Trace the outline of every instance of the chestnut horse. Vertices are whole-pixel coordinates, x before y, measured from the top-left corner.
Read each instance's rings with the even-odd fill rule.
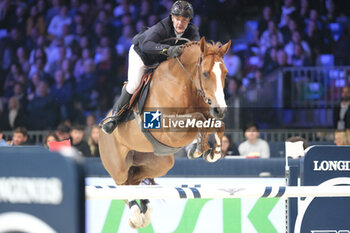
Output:
[[[160,64],[154,72],[149,91],[145,104],[145,108],[157,107],[162,108],[182,109],[185,114],[187,109],[198,108],[203,110],[203,116],[222,119],[226,110],[226,104],[223,90],[227,71],[223,58],[230,46],[231,40],[222,47],[220,43],[212,44],[207,43],[203,37],[199,42],[188,42],[182,46],[182,54],[177,59],[171,58]],[[138,185],[143,179],[164,176],[174,165],[174,154],[159,156],[154,154],[154,149],[140,128],[140,123],[137,118],[120,124],[112,134],[105,134],[100,129],[99,147],[102,163],[117,185]],[[167,131],[151,132],[154,138],[167,146],[179,148],[188,145],[197,138],[198,132],[191,130],[174,131]],[[141,207],[133,200],[129,200],[129,206],[132,214],[129,220],[130,225],[134,228],[145,227],[150,223],[150,208],[148,200],[140,200]],[[221,141],[224,131],[215,132],[216,148],[220,149]],[[209,161],[213,162],[221,157],[220,150],[216,150],[211,152]],[[207,149],[198,147],[196,153],[196,157]],[[134,107],[135,115],[138,108]],[[203,132],[204,137],[208,132]],[[206,140],[204,144],[208,147]]]

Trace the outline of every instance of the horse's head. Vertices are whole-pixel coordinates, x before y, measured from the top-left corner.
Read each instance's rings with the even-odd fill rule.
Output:
[[[224,93],[223,89],[224,89],[225,80],[227,72],[227,69],[224,63],[223,58],[226,53],[230,47],[232,41],[230,41],[224,45],[220,46],[221,44],[217,43],[213,45],[214,44],[207,44],[204,37],[200,41],[200,45],[201,57],[198,62],[198,75],[201,88],[204,93],[205,99],[210,107],[210,112],[212,116],[219,119],[223,118],[226,111],[227,106],[225,100]]]

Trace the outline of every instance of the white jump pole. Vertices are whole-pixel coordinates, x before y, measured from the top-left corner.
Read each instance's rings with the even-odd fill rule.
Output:
[[[274,185],[268,186],[255,185],[237,186],[213,186],[189,187],[179,187],[155,185],[141,185],[139,186],[86,186],[85,189],[86,200],[109,200],[140,199],[184,199],[207,198],[268,198],[279,197],[283,198],[302,197],[350,197],[350,186],[278,186]]]

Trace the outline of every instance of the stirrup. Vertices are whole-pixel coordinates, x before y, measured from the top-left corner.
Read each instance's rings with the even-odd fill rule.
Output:
[[[104,133],[111,134],[117,126],[118,126],[125,115],[127,111],[126,108],[126,106],[123,106],[118,112],[106,117],[99,123],[99,127],[101,128]]]

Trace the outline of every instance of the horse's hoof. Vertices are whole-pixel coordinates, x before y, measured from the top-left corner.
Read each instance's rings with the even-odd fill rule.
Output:
[[[210,150],[206,151],[208,152],[205,157],[205,161],[212,163],[215,162],[221,158],[221,148],[219,147],[215,147],[215,150],[210,149]]]
[[[202,154],[203,153],[199,152],[197,148],[198,144],[196,143],[194,143],[194,145],[193,143],[187,153],[187,157],[190,159],[194,159],[199,158]]]
[[[132,205],[130,208],[130,213],[129,224],[132,228],[136,229],[142,227],[143,223],[143,218],[141,214],[141,210],[139,206],[140,205]]]
[[[151,216],[152,210],[150,203],[147,203],[146,205],[145,212],[144,209],[143,207],[142,209],[143,214],[142,212],[141,216],[142,214],[143,223],[141,227],[142,228],[146,227],[150,224],[151,220]]]
[[[101,127],[102,131],[107,134],[111,134],[117,126],[117,122],[115,120],[111,120],[109,121],[104,123]]]
[[[219,153],[217,150],[208,149],[210,150],[207,150],[207,151],[203,153],[203,158],[206,162],[210,162],[211,163],[215,162],[221,158],[221,149]]]

